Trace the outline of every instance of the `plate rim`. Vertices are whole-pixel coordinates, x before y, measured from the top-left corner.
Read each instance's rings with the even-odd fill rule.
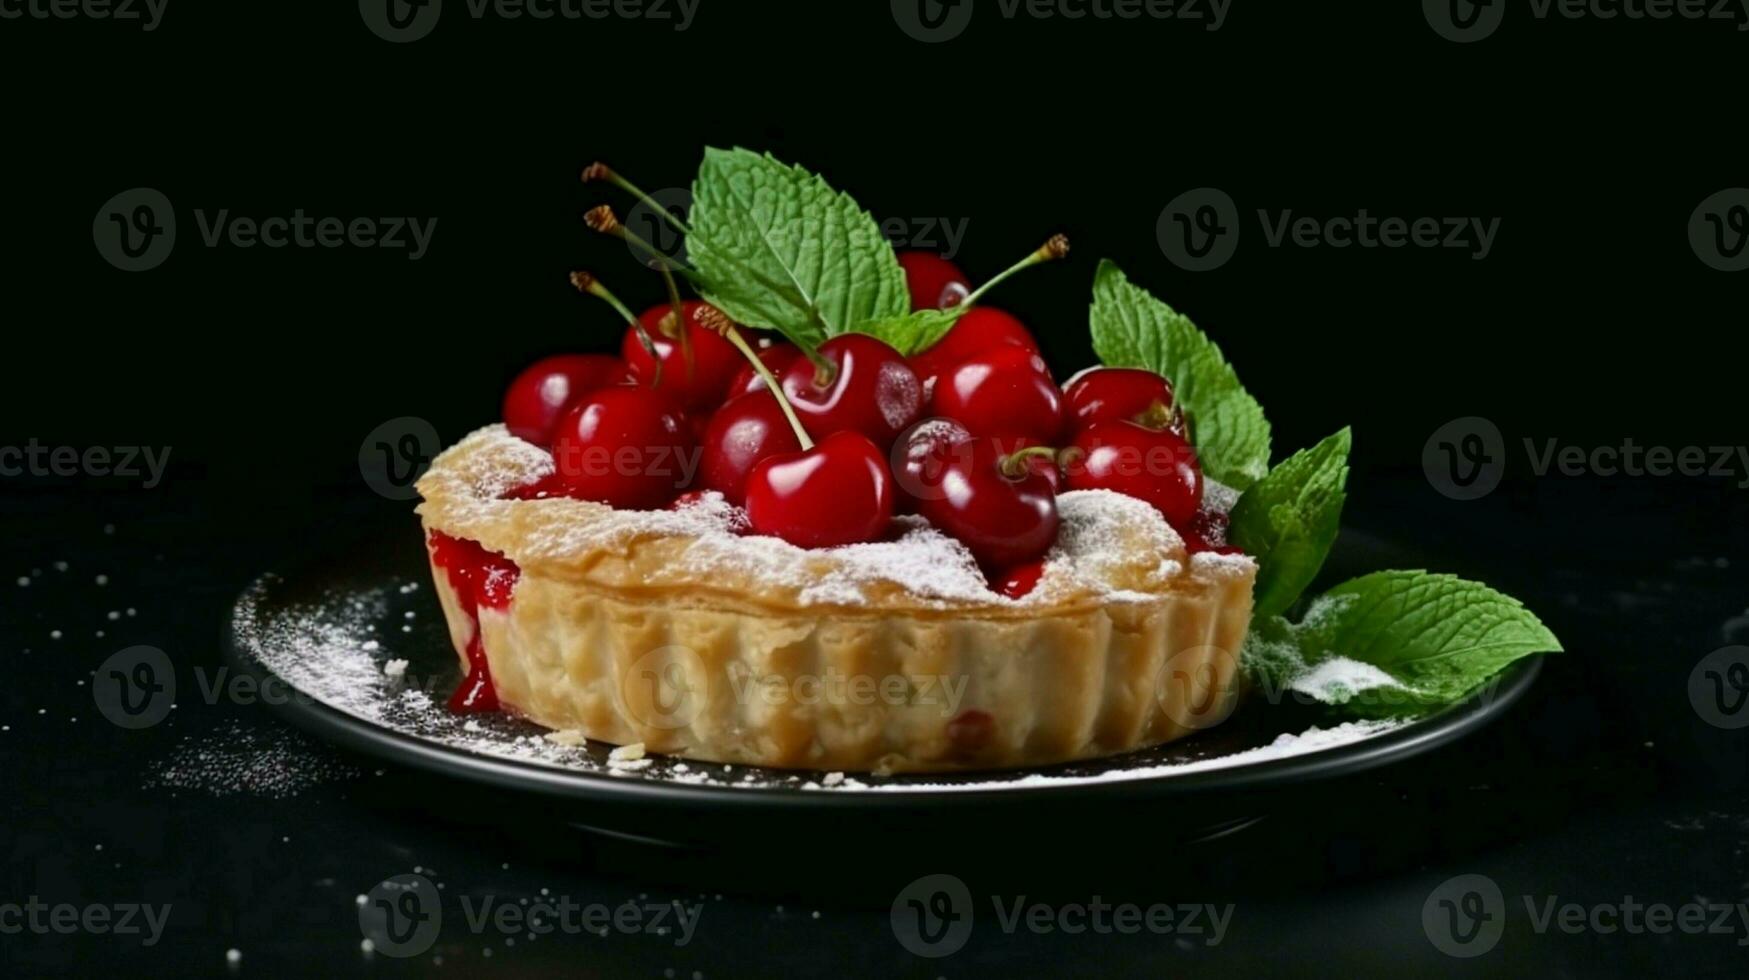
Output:
[[[972,807],[1019,801],[1060,800],[1066,793],[1087,801],[1114,796],[1151,799],[1275,788],[1368,771],[1413,758],[1478,731],[1505,713],[1526,694],[1540,674],[1546,654],[1536,654],[1510,663],[1489,689],[1398,728],[1349,743],[1257,763],[1185,773],[1065,784],[953,789],[890,789],[848,792],[783,785],[753,787],[649,781],[636,776],[565,769],[448,746],[388,728],[309,696],[272,699],[266,707],[298,728],[363,755],[437,775],[576,802],[671,806],[705,804],[756,810],[805,806],[909,809],[918,805]],[[270,677],[300,694],[305,693],[257,658],[239,633],[235,611],[279,575],[257,578],[235,601],[222,644],[233,665],[263,683]],[[1013,779],[1040,769],[992,770],[994,778]],[[814,770],[785,770],[799,774]]]

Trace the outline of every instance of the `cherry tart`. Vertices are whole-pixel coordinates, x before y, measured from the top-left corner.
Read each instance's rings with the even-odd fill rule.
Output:
[[[552,453],[493,425],[440,454],[418,485],[437,589],[469,690],[458,711],[500,706],[549,729],[697,760],[799,769],[894,772],[1035,766],[1123,753],[1175,739],[1222,721],[1237,702],[1237,656],[1250,617],[1256,564],[1242,555],[1190,551],[1155,505],[1108,490],[1067,490],[1056,497],[1056,538],[1043,558],[998,574],[981,565],[971,549],[915,514],[894,517],[885,536],[853,545],[808,548],[750,529],[746,513],[715,492],[692,493],[664,509],[635,510],[529,489],[556,485]]]

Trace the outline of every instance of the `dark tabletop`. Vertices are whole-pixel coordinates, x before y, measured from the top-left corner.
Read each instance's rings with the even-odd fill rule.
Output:
[[[24,974],[69,972],[108,962],[147,975],[221,974],[234,948],[243,974],[389,975],[434,966],[468,975],[728,976],[826,972],[927,977],[1027,973],[1138,975],[1189,969],[1224,976],[1295,967],[1325,971],[1665,973],[1740,975],[1749,935],[1738,908],[1749,888],[1749,819],[1744,732],[1688,688],[1701,658],[1749,638],[1742,500],[1732,488],[1558,480],[1508,485],[1480,502],[1452,503],[1418,480],[1375,477],[1354,504],[1386,539],[1414,531],[1430,553],[1462,554],[1445,567],[1495,582],[1537,608],[1565,643],[1527,700],[1482,734],[1405,764],[1247,803],[1261,820],[1220,839],[1194,844],[1175,832],[1190,818],[1166,808],[1148,816],[1158,830],[1107,840],[1096,823],[1066,819],[1031,827],[1024,809],[1000,812],[1001,848],[955,821],[942,840],[822,833],[791,842],[724,840],[717,849],[677,849],[591,835],[516,797],[484,801],[470,788],[325,748],[240,698],[203,689],[222,669],[220,630],[234,595],[262,566],[348,540],[363,523],[401,520],[398,506],[340,488],[322,498],[334,521],[316,530],[172,491],[144,506],[133,493],[9,495],[4,648],[11,672],[0,705],[7,895],[37,896],[45,906],[170,906],[160,939],[85,930],[6,935],[0,947]],[[164,722],[133,732],[106,722],[94,703],[90,672],[112,652],[143,643],[170,654],[182,693]],[[388,877],[419,873],[440,887],[443,931],[411,960],[362,952],[357,900]],[[977,912],[965,947],[938,961],[914,957],[895,934],[890,913],[905,887],[931,873],[962,880]],[[1453,927],[1423,910],[1472,888],[1479,874],[1497,888],[1501,935],[1475,960],[1446,955]],[[483,907],[571,900],[579,911],[532,935],[524,919],[470,921]],[[1118,934],[1116,907],[1169,905],[1182,929]],[[1696,546],[1672,494],[1716,504],[1722,533]],[[1718,931],[1682,932],[1683,906]],[[584,921],[584,908],[621,909],[627,918]],[[1003,923],[1017,901],[1041,919]],[[696,915],[689,930],[658,904]]]

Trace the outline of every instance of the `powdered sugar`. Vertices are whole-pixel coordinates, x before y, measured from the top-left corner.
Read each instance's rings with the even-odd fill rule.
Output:
[[[623,553],[642,541],[670,538],[686,539],[684,549],[664,551],[660,566],[647,571],[677,584],[743,579],[791,592],[799,605],[864,606],[891,599],[895,590],[924,607],[1006,606],[1016,602],[993,591],[966,546],[915,516],[898,518],[893,540],[808,551],[776,538],[746,534],[746,514],[713,492],[685,505],[662,511],[622,511],[568,499],[509,501],[495,499],[509,489],[540,479],[553,469],[548,455],[495,425],[472,434],[438,460],[422,489],[443,499],[441,526],[467,531],[469,524],[505,524],[512,508],[520,508],[513,559],[524,562],[585,560],[601,553]],[[1144,502],[1108,491],[1073,491],[1057,497],[1062,526],[1039,585],[1021,604],[1042,604],[1072,598],[1118,602],[1145,601],[1181,572],[1182,541],[1156,510]],[[466,482],[466,493],[452,493],[457,480]]]

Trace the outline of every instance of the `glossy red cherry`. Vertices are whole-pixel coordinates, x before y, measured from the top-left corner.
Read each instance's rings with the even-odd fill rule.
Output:
[[[1021,322],[1009,314],[991,307],[975,307],[964,314],[940,341],[910,359],[911,367],[921,381],[927,386],[945,372],[965,360],[999,347],[1014,346],[1037,352],[1037,343]]]
[[[805,428],[817,439],[841,431],[860,432],[881,447],[889,447],[897,435],[920,417],[923,405],[922,387],[903,357],[891,346],[870,336],[852,333],[830,338],[817,351],[837,368],[835,377],[825,386],[818,385],[815,365],[804,357],[791,364],[781,375],[782,386]]]
[[[780,342],[757,351],[759,359],[773,375],[780,378],[785,370],[803,355],[796,345],[786,342]],[[767,389],[764,380],[751,364],[745,363],[744,358],[742,365],[727,387],[724,400],[731,400],[741,395]]]
[[[1065,484],[1072,490],[1107,489],[1152,503],[1176,529],[1188,527],[1200,507],[1204,479],[1193,448],[1179,435],[1169,430],[1156,430],[1122,420],[1098,422],[1081,430],[1063,455]]]
[[[1063,399],[1042,358],[1034,352],[1018,346],[1003,345],[966,359],[940,376],[932,395],[932,414],[953,418],[977,436],[1024,435],[1039,444],[1053,444],[1062,428]]]
[[[951,261],[934,253],[919,251],[902,251],[898,253],[898,262],[904,270],[911,297],[913,310],[944,309],[957,305],[970,294],[970,284],[963,272]]]
[[[691,347],[692,364],[689,371],[680,341],[661,328],[672,316],[672,306],[666,303],[648,310],[638,318],[653,341],[656,357],[644,348],[636,331],[628,328],[622,340],[621,351],[630,372],[645,386],[658,383],[656,366],[660,363],[659,387],[683,410],[696,410],[709,408],[721,403],[730,380],[744,362],[739,352],[718,333],[699,323],[699,313],[712,308],[699,300],[682,304],[686,314],[686,335]]]
[[[604,503],[619,509],[649,510],[663,507],[685,488],[691,467],[696,461],[696,445],[685,416],[661,390],[617,387],[598,390],[578,402],[561,420],[555,432],[553,451],[557,470],[569,496]]]
[[[767,458],[756,465],[746,480],[746,506],[749,523],[754,533],[779,537],[797,546],[807,548],[833,547],[875,540],[885,533],[893,515],[894,489],[884,452],[865,436],[854,431],[841,431],[826,437],[810,450]]]
[[[559,355],[535,362],[514,379],[505,394],[502,409],[504,423],[514,436],[544,447],[550,446],[554,427],[565,410],[586,393],[618,382],[627,368],[620,359],[605,355]]]
[[[1035,589],[1043,574],[1045,563],[1041,560],[1024,564],[1007,570],[993,577],[991,581],[996,591],[1009,598],[1018,600],[1023,598]]]
[[[917,499],[917,512],[942,531],[961,541],[985,568],[1010,567],[1040,558],[1055,541],[1060,521],[1054,489],[1046,478],[1029,470],[1022,461],[1000,453],[994,440],[976,438],[953,447],[945,455],[939,493]]]
[[[894,443],[892,450],[892,467],[898,496],[897,505],[900,512],[915,512],[916,501],[921,498],[940,495],[946,459],[954,447],[971,441],[971,433],[956,420],[938,417],[925,419],[908,428]]]
[[[1230,522],[1228,515],[1217,511],[1200,510],[1185,528],[1180,531],[1188,552],[1193,554],[1207,552],[1219,554],[1243,554],[1243,549],[1228,545],[1227,534]]]
[[[720,491],[730,502],[739,505],[744,502],[747,477],[756,464],[774,455],[800,453],[801,446],[778,402],[769,390],[761,390],[733,398],[713,416],[701,444],[703,451],[698,480],[700,488]]]
[[[1129,368],[1096,368],[1081,373],[1069,382],[1064,391],[1070,421],[1078,428],[1102,421],[1127,420],[1152,428],[1164,428],[1169,424],[1173,405],[1173,391],[1168,380],[1151,371]]]

